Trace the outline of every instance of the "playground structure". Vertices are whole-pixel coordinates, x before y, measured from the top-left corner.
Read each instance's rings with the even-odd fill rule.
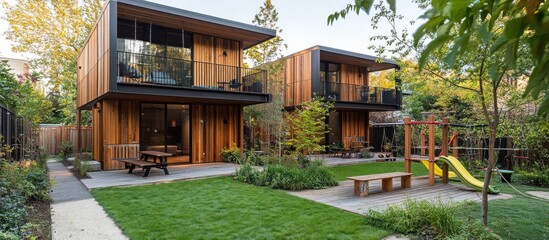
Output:
[[[405,171],[407,173],[411,173],[411,161],[428,161],[426,162],[421,162],[428,168],[428,184],[431,186],[435,185],[435,175],[441,175],[443,184],[447,184],[451,173],[457,175],[464,184],[477,190],[482,189],[483,182],[476,179],[470,174],[457,158],[458,156],[458,150],[457,131],[455,131],[451,139],[449,141],[449,128],[450,126],[448,118],[445,118],[441,121],[435,121],[435,115],[430,115],[427,121],[412,121],[410,117],[404,118],[404,128],[405,132],[404,145]],[[425,150],[429,150],[428,153],[427,160],[423,157],[412,157],[412,125],[428,125],[428,146],[421,149],[424,156]],[[442,143],[440,147],[440,155],[437,159],[435,151],[436,150],[435,141],[435,129],[438,124],[442,129]],[[499,193],[499,190],[493,186],[489,186],[489,192],[493,194]],[[438,169],[437,161],[443,161],[442,169]],[[452,144],[452,156],[449,156],[450,144]],[[449,171],[450,166],[454,171],[453,173]],[[443,173],[441,173],[436,174],[437,169]],[[424,133],[421,138],[425,138]]]

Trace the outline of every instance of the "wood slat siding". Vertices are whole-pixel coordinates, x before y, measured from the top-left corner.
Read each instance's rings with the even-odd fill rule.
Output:
[[[341,123],[342,130],[341,128],[342,139],[353,136],[360,136],[364,137],[369,142],[369,112],[359,112],[341,111],[341,117],[342,125]]]
[[[285,107],[297,106],[306,101],[310,101],[312,99],[311,80],[311,52],[309,51],[295,54],[286,58],[283,70],[284,72],[284,83],[285,87],[284,96],[285,94],[284,101]]]
[[[217,82],[226,82],[231,80],[240,78],[235,68],[227,67],[222,66],[241,66],[242,45],[239,41],[234,41],[217,37],[209,36],[194,33],[193,60],[202,63],[194,64],[194,84],[200,86],[208,86],[217,87]],[[222,53],[226,51],[226,56]],[[203,63],[211,63],[213,64],[201,64]]]
[[[138,150],[139,152],[139,144],[106,144],[104,148],[105,154],[104,152],[105,160],[103,163],[103,169],[124,169],[126,164],[113,160],[111,159],[122,158],[139,158]]]
[[[94,111],[94,118],[93,125],[95,134],[94,143],[94,156],[98,156],[96,159],[102,162],[104,171],[105,170],[123,169],[125,165],[112,162],[111,155],[105,155],[106,153],[105,146],[109,145],[139,143],[139,103],[134,101],[125,101],[108,99],[101,101],[101,108]]]
[[[340,64],[340,76],[342,85],[341,86],[341,92],[340,101],[355,101],[361,97],[357,94],[360,94],[360,89],[356,90],[356,85],[368,86],[368,73],[364,67],[360,67],[346,64]]]
[[[39,147],[45,148],[48,155],[56,155],[60,153],[60,147],[62,142],[71,142],[74,149],[77,145],[77,133],[78,131],[76,126],[41,126],[39,133],[39,141],[38,143]],[[81,140],[82,148],[84,148],[88,151],[92,150],[92,127],[87,126],[83,126],[81,129]]]
[[[110,21],[109,16],[110,3],[108,3],[101,14],[97,23],[92,29],[88,39],[77,59],[77,107],[81,107],[100,96],[109,91],[109,45],[110,36],[109,35],[109,25]]]
[[[238,105],[215,105],[193,104],[191,121],[192,131],[192,163],[221,162],[220,152],[224,147],[228,147],[235,142],[241,148],[243,139],[242,106]]]

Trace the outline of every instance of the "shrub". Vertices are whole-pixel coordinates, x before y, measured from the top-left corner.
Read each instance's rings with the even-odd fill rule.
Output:
[[[260,174],[261,174],[259,170],[255,169],[251,164],[247,163],[246,164],[240,165],[240,166],[236,171],[236,176],[235,178],[236,180],[248,183],[255,184]]]
[[[27,195],[32,199],[40,200],[42,201],[46,201],[50,200],[50,196],[49,192],[50,190],[50,184],[48,175],[46,169],[42,168],[34,162],[31,166],[25,169],[25,173],[26,181],[32,185],[31,192]]]
[[[541,168],[543,169],[533,169],[529,172],[525,171],[519,171],[519,174],[515,176],[516,181],[524,184],[538,186],[545,187],[549,187],[549,168],[544,168],[546,169]]]
[[[276,189],[293,190],[291,191],[307,189],[319,189],[337,185],[338,184],[333,175],[322,161],[317,160],[311,162],[305,169],[297,166],[277,164],[270,164],[265,166],[263,171],[253,167],[248,163],[241,166],[236,172],[236,178],[237,180],[261,186],[265,186]]]
[[[231,163],[238,163],[240,162],[241,150],[237,145],[236,143],[232,143],[230,147],[228,148],[223,148],[223,149],[220,154],[223,160],[223,161]]]
[[[363,158],[370,158],[372,157],[370,151],[373,148],[370,146],[368,147],[362,148],[360,152],[360,157]]]
[[[417,200],[407,199],[402,206],[398,205],[394,205],[381,212],[370,210],[365,221],[371,225],[405,234],[413,234],[422,236],[426,238],[443,238],[458,233],[461,223],[456,219],[455,215],[459,208],[457,204],[446,203],[440,200],[435,201]]]
[[[6,232],[0,231],[0,239],[7,240],[17,240],[21,239],[17,235],[10,232]]]
[[[73,165],[75,169],[80,175],[81,176],[86,176],[89,169],[89,165],[88,161],[92,161],[93,159],[92,154],[90,153],[85,152],[78,155],[73,164]]]
[[[3,179],[11,190],[18,192],[27,200],[34,199],[45,201],[50,199],[49,191],[50,187],[49,178],[45,169],[40,167],[35,161],[29,161],[28,166],[24,167],[17,163],[1,162],[0,165],[0,179]]]
[[[62,141],[60,148],[60,153],[65,161],[72,155],[73,151],[73,147],[71,142],[67,141],[63,142]]]
[[[25,207],[25,197],[20,189],[14,188],[11,187],[11,183],[6,180],[0,177],[0,232],[5,232],[6,236],[11,233],[15,234],[19,234],[20,228],[24,225],[27,214]]]

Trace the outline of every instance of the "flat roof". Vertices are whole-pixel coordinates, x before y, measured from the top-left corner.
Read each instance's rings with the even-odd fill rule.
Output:
[[[149,1],[139,0],[111,0],[112,2],[116,2],[132,6],[159,12],[172,15],[188,21],[190,22],[188,27],[192,27],[191,25],[197,21],[207,23],[214,24],[222,28],[217,29],[220,35],[229,34],[229,32],[225,32],[222,30],[231,31],[235,31],[232,36],[237,33],[240,34],[245,34],[254,35],[253,39],[249,39],[243,40],[245,49],[267,40],[276,36],[276,30],[270,29],[226,19],[178,8],[160,4]],[[146,18],[151,16],[138,16]],[[166,18],[166,22],[170,22],[170,20]],[[203,28],[199,30],[209,30]],[[194,30],[200,34],[201,32]]]
[[[372,72],[396,68],[400,67],[395,61],[365,54],[350,51],[329,47],[318,45],[311,47],[286,56],[287,57],[297,54],[310,51],[316,50],[320,50],[320,60],[329,62],[346,64],[358,66],[366,66]]]

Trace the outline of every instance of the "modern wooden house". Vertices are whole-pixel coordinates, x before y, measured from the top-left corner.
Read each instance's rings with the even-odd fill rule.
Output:
[[[104,170],[125,168],[123,164],[111,160],[115,156],[125,156],[137,150],[156,150],[174,154],[167,163],[201,163],[221,161],[219,154],[224,147],[234,143],[241,147],[243,143],[243,106],[268,102],[271,98],[266,89],[267,72],[243,67],[243,50],[274,37],[276,33],[272,30],[140,0],[110,0],[106,4],[77,60],[77,94],[78,118],[83,110],[92,110],[93,144],[93,157],[101,162]]]
[[[400,110],[402,102],[402,93],[396,86],[400,86],[400,79],[395,78],[395,88],[388,89],[370,85],[370,77],[374,72],[389,70],[398,70],[399,66],[394,61],[385,59],[381,60],[373,56],[321,46],[315,46],[285,57],[284,74],[285,87],[284,96],[286,109],[290,111],[305,101],[309,101],[315,96],[323,97],[334,102],[334,109],[327,121],[331,129],[331,133],[325,136],[325,144],[344,142],[351,137],[362,137],[362,141],[369,141],[369,113],[377,111],[393,111]]]

